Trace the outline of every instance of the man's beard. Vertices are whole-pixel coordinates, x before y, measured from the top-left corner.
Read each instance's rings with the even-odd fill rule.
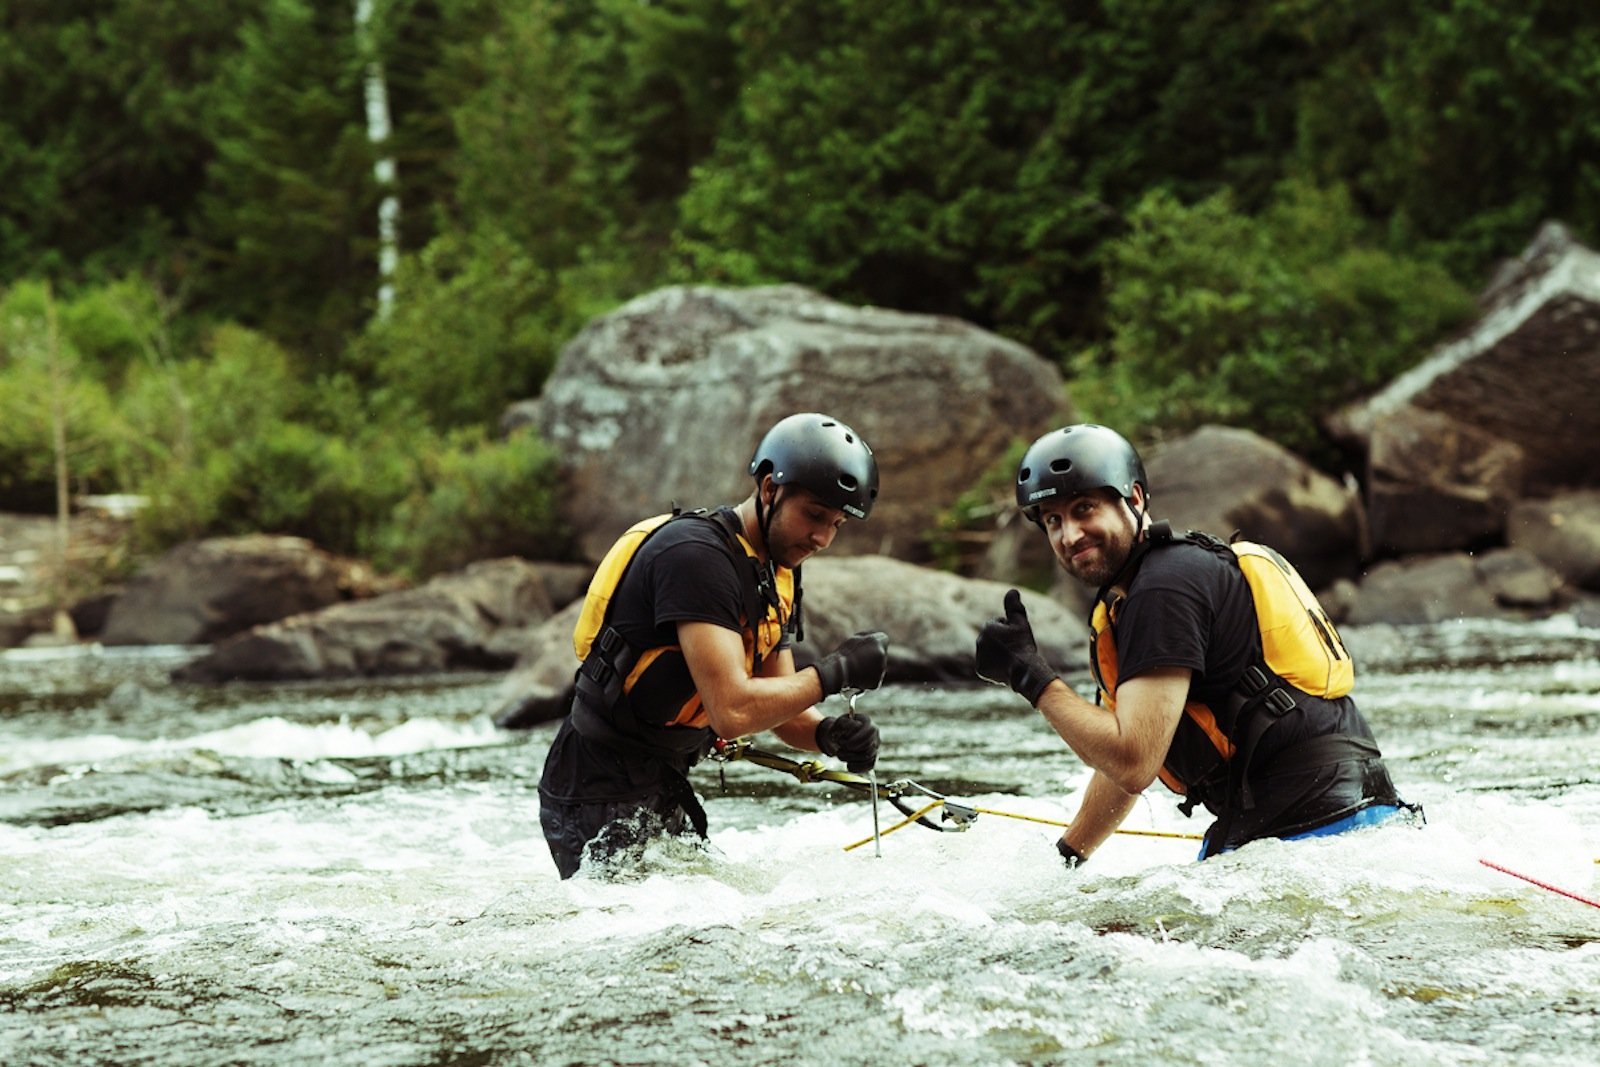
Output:
[[[1094,557],[1083,564],[1074,563],[1070,560],[1062,562],[1065,570],[1072,576],[1090,587],[1099,588],[1115,576],[1127,560],[1131,545],[1122,543],[1121,538],[1109,538],[1089,546],[1098,550]]]
[[[769,559],[776,565],[792,570],[814,553],[814,548],[809,542],[791,539],[784,536],[784,531],[775,523],[768,530],[768,542],[767,546]]]

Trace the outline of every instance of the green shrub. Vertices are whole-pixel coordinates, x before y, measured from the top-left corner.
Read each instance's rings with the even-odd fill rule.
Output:
[[[1146,196],[1131,216],[1129,232],[1108,247],[1108,303],[1111,340],[1077,358],[1073,400],[1094,417],[1138,438],[1177,434],[1210,422],[1250,428],[1314,459],[1327,450],[1317,421],[1332,410],[1385,382],[1426,354],[1428,345],[1473,311],[1470,295],[1435,265],[1385,251],[1369,234],[1343,190],[1285,184],[1260,216],[1240,215],[1225,192],[1189,206],[1160,191]]]
[[[458,568],[474,560],[510,555],[541,559],[559,559],[569,556],[571,540],[556,511],[559,480],[554,453],[530,431],[523,430],[503,441],[489,442],[477,431],[456,432],[442,446],[421,456],[421,477],[411,493],[397,508],[377,552],[380,564],[421,576]]]
[[[565,313],[557,280],[502,236],[443,237],[401,264],[393,313],[386,319],[372,319],[354,348],[354,362],[379,388],[374,401],[384,409],[420,411],[434,427],[493,426],[508,402],[536,395],[552,367],[560,341],[576,326]]]

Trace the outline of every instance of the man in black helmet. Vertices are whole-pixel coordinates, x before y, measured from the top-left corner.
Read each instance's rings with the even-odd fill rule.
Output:
[[[1122,436],[1102,426],[1082,424],[1047,433],[1030,447],[1018,469],[1018,506],[1043,530],[1061,567],[1096,591],[1091,659],[1100,702],[1091,704],[1062,682],[1038,653],[1019,592],[1008,592],[1004,614],[981,627],[976,653],[979,676],[1011,687],[1030,702],[1094,772],[1077,814],[1057,844],[1070,866],[1080,863],[1116,829],[1139,796],[1157,777],[1183,797],[1185,815],[1201,803],[1217,818],[1206,835],[1202,859],[1262,837],[1292,838],[1327,835],[1382,821],[1403,808],[1364,717],[1348,694],[1354,671],[1335,629],[1287,561],[1262,545],[1227,545],[1203,534],[1174,535],[1166,523],[1150,521],[1148,485],[1140,456]]]
[[[823,716],[813,706],[835,693],[872,689],[882,684],[888,640],[882,632],[855,634],[813,666],[797,673],[790,644],[799,625],[799,572],[804,559],[827,548],[849,519],[866,521],[879,489],[873,452],[852,428],[826,415],[805,412],[782,419],[767,432],[747,468],[756,485],[739,506],[646,519],[620,538],[595,573],[574,638],[581,664],[572,711],[551,744],[540,785],[541,825],[562,879],[573,876],[581,864],[638,852],[649,839],[664,833],[706,835],[706,817],[685,774],[717,741],[769,730],[793,747],[839,757],[855,772],[875,766],[879,732],[865,715]]]

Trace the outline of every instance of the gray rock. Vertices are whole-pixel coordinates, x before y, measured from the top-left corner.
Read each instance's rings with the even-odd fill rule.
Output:
[[[1402,625],[1432,623],[1466,617],[1504,617],[1512,614],[1497,603],[1494,596],[1482,581],[1474,561],[1463,552],[1379,563],[1362,580],[1346,621],[1353,626],[1379,624]]]
[[[1494,549],[1477,558],[1478,573],[1497,603],[1513,608],[1542,609],[1553,607],[1563,585],[1562,578],[1530,553],[1517,549]]]
[[[223,641],[173,673],[178,681],[277,680],[414,674],[459,669],[507,669],[515,657],[495,640],[499,630],[525,628],[550,616],[553,610],[538,566],[517,558],[476,562],[460,572],[439,576],[421,587],[339,605],[261,626]]]
[[[1380,554],[1428,553],[1466,548],[1503,537],[1507,513],[1522,491],[1525,456],[1521,446],[1441,414],[1407,406],[1385,419],[1372,433],[1368,461],[1368,510],[1373,548]]]
[[[1563,226],[1547,223],[1521,257],[1505,266],[1481,299],[1484,314],[1468,332],[1448,343],[1372,397],[1337,414],[1329,423],[1334,432],[1365,445],[1380,426],[1407,407],[1433,411],[1520,447],[1525,457],[1529,492],[1600,484],[1600,255],[1574,242]]]
[[[974,681],[974,647],[979,626],[1001,613],[1008,584],[989,580],[971,579],[885,557],[817,557],[803,567],[805,640],[795,649],[797,664],[814,662],[854,632],[883,629],[890,637],[889,678],[896,681]],[[1083,618],[1046,594],[1024,592],[1024,602],[1042,654],[1062,671],[1083,668],[1088,629]]]
[[[1153,516],[1170,521],[1175,530],[1198,529],[1226,539],[1236,530],[1248,539],[1271,546],[1291,561],[1314,589],[1359,571],[1361,507],[1358,495],[1278,445],[1248,430],[1217,426],[1207,426],[1152,450],[1146,458]]]
[[[144,566],[110,607],[101,640],[105,645],[194,644],[211,643],[261,624],[339,603],[374,581],[366,565],[329,554],[302,538],[258,534],[183,543]]]
[[[1600,591],[1600,490],[1580,490],[1554,496],[1548,499],[1521,501],[1513,507],[1508,524],[1508,538],[1511,546],[1525,551],[1552,569],[1569,583],[1580,588]]]
[[[573,644],[573,634],[583,605],[579,599],[528,632],[525,644],[513,668],[501,684],[488,712],[498,726],[508,729],[521,729],[563,717],[569,711],[574,688],[574,675],[579,664]]]
[[[1051,364],[1018,344],[954,319],[843,305],[796,285],[739,290],[679,286],[650,293],[591,323],[564,350],[540,397],[511,407],[502,423],[507,430],[530,421],[561,455],[567,486],[563,506],[584,558],[597,562],[619,533],[643,516],[666,511],[673,502],[689,507],[734,503],[749,494],[748,460],[763,432],[780,418],[798,411],[823,411],[852,426],[876,450],[882,490],[869,523],[840,537],[834,553],[880,553],[925,560],[922,539],[938,512],[970,487],[1018,436],[1028,440],[1066,418],[1062,377]]]

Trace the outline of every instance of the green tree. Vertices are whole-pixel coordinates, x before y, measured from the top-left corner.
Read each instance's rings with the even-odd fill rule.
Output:
[[[1423,356],[1429,343],[1472,311],[1471,297],[1439,267],[1386,251],[1343,190],[1288,183],[1257,216],[1238,212],[1226,191],[1189,206],[1162,191],[1148,195],[1133,212],[1130,231],[1108,248],[1108,316],[1112,329],[1110,341],[1080,356],[1074,397],[1090,415],[1142,438],[1181,433],[1208,422],[1249,427],[1313,459],[1331,459],[1317,419],[1387,380]]]
[[[85,364],[70,332],[62,328],[62,306],[48,283],[25,281],[0,294],[0,509],[47,512],[69,505],[63,494],[111,489],[111,452],[106,437],[107,427],[115,425],[110,394]]]
[[[1476,283],[1490,260],[1520,251],[1543,220],[1558,218],[1593,240],[1600,232],[1600,7],[1585,0],[1536,0],[1515,4],[1460,0],[1414,5],[1365,0],[1341,4],[1279,0],[1278,17],[1320,56],[1315,76],[1302,81],[1297,97],[1298,127],[1297,170],[1322,181],[1349,185],[1364,213],[1387,222],[1400,241],[1431,246],[1459,277]]]
[[[559,342],[574,325],[562,302],[564,291],[553,272],[542,270],[505,235],[481,233],[440,236],[420,254],[404,258],[397,280],[397,304],[388,319],[371,321],[356,345],[350,361],[374,387],[372,403],[383,412],[417,412],[438,428],[494,425],[509,402],[537,395],[554,361]]]
[[[502,441],[490,441],[478,430],[452,433],[422,458],[411,492],[397,508],[376,549],[381,562],[419,577],[458,568],[474,560],[510,555],[536,559],[562,559],[570,553],[570,534],[557,517],[558,469],[553,452],[532,433],[523,429]]]
[[[175,279],[184,272],[179,250],[211,151],[204,112],[212,81],[231,58],[237,24],[257,4],[236,0],[192,4],[176,0],[8,0],[0,6],[0,189],[0,284],[51,274],[62,281],[92,279],[158,264]]]
[[[675,221],[677,198],[688,185],[693,166],[709,154],[737,92],[729,0],[674,0],[644,5],[631,0],[540,0],[500,8],[477,48],[459,51],[455,68],[461,102],[452,115],[459,144],[457,219],[467,230],[491,227],[511,236],[541,268],[559,272],[581,266],[584,284],[615,282],[619,296],[630,296],[659,278],[660,261]]]
[[[1058,354],[1068,341],[1099,334],[1099,255],[1145,187],[1162,183],[1184,196],[1201,196],[1233,182],[1259,198],[1277,178],[1294,130],[1290,91],[1304,72],[1306,52],[1245,0],[1180,7],[1148,0],[1066,6],[1049,0],[1010,0],[983,8],[893,0],[874,5],[747,0],[739,5],[742,91],[735,114],[683,200],[680,239],[685,275],[736,282],[798,280],[844,299],[959,315]]]
[[[199,297],[214,314],[263,331],[292,348],[316,354],[325,364],[369,315],[376,290],[376,189],[364,116],[361,61],[356,48],[350,6],[299,0],[268,0],[240,29],[240,51],[218,82],[210,113],[214,149],[195,237],[204,257]]]

